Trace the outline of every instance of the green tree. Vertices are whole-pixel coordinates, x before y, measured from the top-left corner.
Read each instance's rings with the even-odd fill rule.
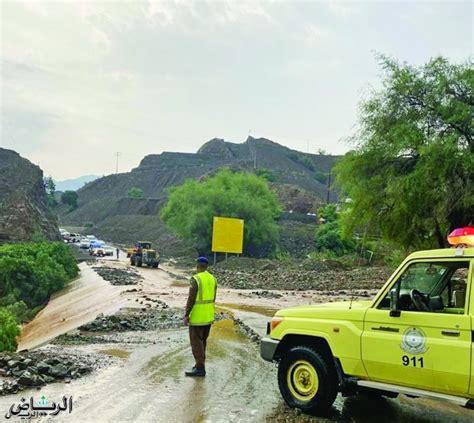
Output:
[[[63,243],[56,243],[45,242],[41,243],[33,243],[4,245],[0,246],[0,297],[3,301],[7,296],[12,300],[1,305],[7,305],[17,301],[23,301],[28,307],[32,308],[42,304],[47,300],[50,294],[64,287],[66,282],[77,275],[78,270],[76,261],[68,247]]]
[[[407,248],[445,246],[446,234],[453,228],[473,223],[474,217],[474,154],[472,108],[474,104],[473,88],[474,84],[474,72],[469,64],[450,64],[445,58],[434,58],[422,67],[414,67],[383,57],[381,62],[385,75],[382,88],[361,105],[360,130],[353,138],[355,149],[346,155],[336,166],[336,181],[343,191],[352,201],[346,203],[348,212],[343,214],[344,231],[350,231],[358,227],[365,227],[373,231],[379,231],[385,238]]]
[[[47,196],[48,204],[50,208],[55,208],[58,204],[55,198],[56,185],[52,177],[50,176],[48,177],[44,177],[43,180],[43,184],[45,188]]]
[[[77,209],[78,205],[78,195],[76,191],[69,190],[64,192],[61,196],[61,201],[62,203],[70,206],[71,210],[73,210]]]
[[[335,204],[328,204],[324,206],[323,206],[318,209],[318,216],[321,222],[326,223],[335,222],[338,218],[337,205]]]
[[[135,187],[131,187],[127,192],[127,197],[130,198],[134,198],[136,199],[143,198],[144,193],[142,189]]]
[[[244,233],[244,254],[258,256],[270,255],[274,253],[279,239],[279,234],[276,218],[281,214],[281,209],[275,194],[271,192],[266,181],[252,173],[233,173],[226,169],[220,171],[213,176],[203,181],[188,180],[183,185],[171,189],[168,201],[161,213],[161,217],[174,232],[194,243],[199,252],[210,252],[213,217],[217,216],[241,218],[245,220]]]
[[[44,186],[46,191],[48,195],[54,194],[56,190],[56,186],[54,181],[50,175],[49,177],[45,177],[43,178]]]
[[[15,338],[20,332],[16,323],[30,320],[47,301],[52,293],[64,287],[67,281],[78,275],[78,269],[76,261],[70,249],[63,243],[40,242],[40,243],[8,244],[0,246],[0,351],[9,350],[15,350],[16,343]]]
[[[20,330],[18,324],[14,315],[9,311],[3,308],[0,308],[0,351],[15,351],[17,343],[16,342],[16,337],[20,334]]]
[[[318,209],[318,215],[321,223],[316,230],[315,246],[318,251],[331,251],[337,255],[341,255],[353,251],[355,247],[354,242],[343,234],[340,225],[339,214],[337,210],[337,206],[334,204],[329,204]]]

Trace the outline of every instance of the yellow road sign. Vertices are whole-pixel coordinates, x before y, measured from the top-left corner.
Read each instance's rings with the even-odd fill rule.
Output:
[[[240,219],[221,217],[214,217],[213,222],[212,247],[212,251],[215,252],[234,253],[241,254],[243,250],[244,224],[244,220]]]

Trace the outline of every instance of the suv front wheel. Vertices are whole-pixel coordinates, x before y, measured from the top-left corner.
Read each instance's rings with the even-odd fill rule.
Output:
[[[282,356],[278,369],[278,382],[280,391],[284,399],[289,406],[293,408],[298,408],[307,413],[324,414],[330,409],[337,395],[338,389],[338,380],[335,368],[331,361],[321,354],[306,346],[295,346]]]

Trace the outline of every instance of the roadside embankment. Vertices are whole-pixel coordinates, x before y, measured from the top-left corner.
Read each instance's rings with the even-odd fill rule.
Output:
[[[330,291],[353,290],[370,290],[380,288],[391,274],[391,269],[383,266],[347,266],[339,262],[331,260],[325,261],[310,259],[296,260],[286,260],[285,261],[243,258],[232,258],[217,264],[212,270],[219,282],[220,286],[239,289],[290,290],[313,290]]]

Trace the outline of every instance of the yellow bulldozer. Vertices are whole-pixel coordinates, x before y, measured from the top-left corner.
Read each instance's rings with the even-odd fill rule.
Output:
[[[134,248],[130,253],[130,265],[135,266],[141,267],[143,265],[154,268],[158,268],[159,264],[159,255],[157,251],[151,248],[151,244],[152,243],[148,242],[141,241],[136,243]]]

